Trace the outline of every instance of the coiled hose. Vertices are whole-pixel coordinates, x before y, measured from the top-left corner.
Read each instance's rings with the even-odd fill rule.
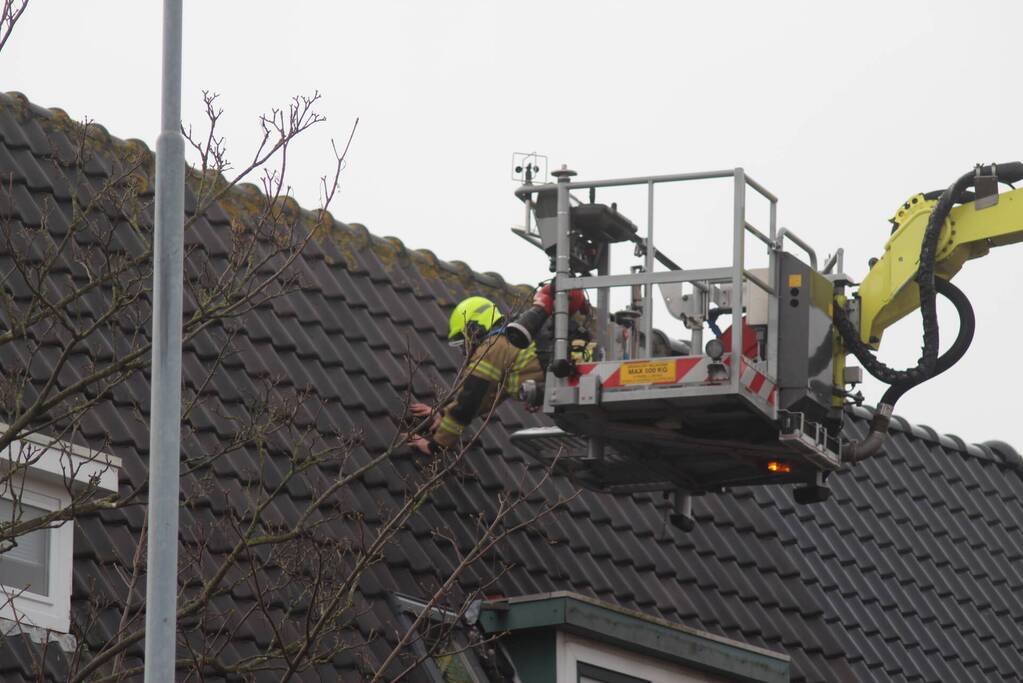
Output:
[[[843,461],[856,462],[872,457],[880,452],[889,426],[895,403],[910,389],[947,370],[963,356],[972,341],[975,328],[975,318],[972,307],[964,293],[948,281],[935,277],[935,264],[938,243],[942,228],[953,206],[965,199],[967,189],[974,184],[977,171],[970,171],[941,194],[929,217],[921,245],[919,268],[914,279],[919,289],[920,307],[923,324],[923,350],[916,366],[905,370],[895,370],[878,360],[868,345],[863,343],[854,325],[840,307],[835,307],[835,323],[846,347],[872,376],[889,385],[877,407],[868,435],[864,440],[847,444],[843,450]],[[940,293],[953,303],[960,318],[959,333],[952,347],[939,357],[939,332],[935,296]],[[1002,165],[1004,173],[996,166],[977,169],[995,173],[1003,180],[1020,175],[1020,162]]]
[[[935,290],[952,303],[959,317],[959,329],[956,339],[950,348],[936,359],[932,374],[922,379],[920,373],[915,373],[910,377],[901,382],[890,384],[878,405],[867,437],[863,441],[848,443],[843,450],[843,462],[857,462],[878,454],[886,436],[895,403],[910,389],[919,384],[944,372],[960,360],[965,354],[973,340],[975,329],[975,316],[972,306],[964,293],[949,281],[935,277]],[[862,361],[865,356],[876,362],[868,347],[861,342],[859,349],[853,350],[854,355],[867,367],[867,362]]]

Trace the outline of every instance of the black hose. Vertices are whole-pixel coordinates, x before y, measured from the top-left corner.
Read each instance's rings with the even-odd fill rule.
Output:
[[[716,338],[720,338],[724,335],[716,322],[718,317],[723,314],[731,314],[733,310],[729,307],[717,307],[708,311],[707,319],[707,323],[710,330],[714,333]]]
[[[934,271],[938,239],[949,213],[964,191],[973,184],[974,172],[962,175],[948,190],[942,194],[932,211],[922,240],[918,271],[915,277],[919,290],[920,308],[923,321],[923,352],[915,367],[904,370],[895,370],[878,360],[868,345],[862,342],[858,332],[841,307],[835,308],[835,323],[846,347],[872,376],[887,384],[915,386],[933,376],[938,356],[939,335],[936,308],[936,295]]]
[[[878,455],[883,445],[895,404],[904,393],[919,383],[907,382],[890,386],[881,399],[876,410],[867,436],[863,441],[847,443],[842,452],[843,462],[854,463]],[[964,293],[949,282],[940,278],[935,278],[936,291],[953,303],[960,320],[958,333],[956,339],[950,348],[936,360],[934,372],[931,377],[936,376],[950,368],[963,357],[973,340],[975,329],[975,316],[972,306]]]
[[[936,291],[952,303],[959,317],[959,330],[956,338],[951,347],[936,360],[934,372],[929,379],[937,376],[949,369],[963,357],[971,344],[975,333],[975,316],[971,303],[963,292],[950,282],[941,278],[935,278],[935,285]],[[893,384],[889,387],[881,399],[881,403],[894,406],[901,396],[920,382],[914,383]]]
[[[842,460],[853,462],[871,457],[880,451],[896,402],[910,389],[945,371],[961,358],[971,343],[975,327],[975,316],[966,296],[948,282],[934,277],[937,247],[942,228],[953,206],[975,196],[966,190],[973,185],[978,174],[994,174],[999,181],[1010,183],[1023,179],[1023,162],[1003,164],[980,167],[962,176],[940,196],[929,217],[922,241],[918,269],[915,279],[919,289],[920,308],[923,321],[923,351],[915,367],[904,370],[894,370],[877,359],[868,345],[861,342],[859,333],[840,307],[835,307],[835,324],[846,347],[874,377],[890,385],[878,405],[867,437],[863,441],[847,444]],[[960,331],[954,344],[944,355],[938,356],[939,334],[936,307],[936,293],[940,293],[953,303],[960,318]]]

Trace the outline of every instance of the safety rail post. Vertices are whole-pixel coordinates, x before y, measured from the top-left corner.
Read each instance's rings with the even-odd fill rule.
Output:
[[[778,247],[785,234],[779,234],[777,223],[777,197],[746,174],[744,183],[769,201],[769,229],[766,235],[750,223],[743,217],[745,229],[766,244],[768,248],[768,278],[766,283],[743,268],[745,278],[765,292],[768,296],[768,315],[767,366],[768,376],[777,377],[778,325],[778,310],[780,293],[778,289],[777,276]]]
[[[595,360],[609,360],[610,352],[612,345],[609,320],[610,316],[610,288],[606,286],[597,287],[597,337],[602,353],[602,357]],[[599,259],[597,271],[598,277],[607,277],[610,273],[611,255],[609,245],[605,244]]]
[[[770,377],[778,378],[779,309],[781,293],[778,270],[778,252],[772,247],[768,249],[769,267],[769,280],[779,290],[774,297],[769,297],[768,306],[767,370]],[[777,197],[768,197],[770,204],[770,219],[769,234],[772,244],[776,242],[777,236]]]
[[[563,164],[561,169],[552,173],[557,179],[557,234],[555,266],[556,270],[554,306],[554,345],[553,362],[568,360],[569,292],[568,282],[571,277],[570,234],[571,223],[569,195],[569,182],[574,173]]]
[[[731,386],[735,394],[739,392],[742,363],[743,301],[742,290],[744,271],[745,211],[745,196],[746,180],[743,168],[735,168],[733,184],[734,188],[733,211],[733,260],[731,282],[732,333],[731,366]]]
[[[694,328],[690,330],[690,353],[694,355],[699,355],[704,353],[703,331],[702,325],[706,324],[705,319],[699,328]],[[706,310],[709,308],[709,297],[707,293],[708,288],[701,290],[697,285],[700,283],[693,283],[693,291],[692,296],[699,298],[701,309]],[[684,287],[679,290],[684,290]]]
[[[647,184],[648,192],[648,208],[645,265],[645,272],[649,274],[653,273],[656,250],[653,239],[654,227],[654,183],[650,180]],[[653,294],[654,286],[651,282],[645,286],[644,297],[643,330],[645,337],[644,352],[646,358],[653,358]]]
[[[769,235],[772,242],[776,241],[777,225],[777,199],[775,198],[770,199],[770,218]]]

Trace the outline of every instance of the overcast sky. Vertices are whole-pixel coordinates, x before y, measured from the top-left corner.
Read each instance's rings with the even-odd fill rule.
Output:
[[[319,203],[319,179],[331,166],[330,138],[344,140],[355,117],[361,118],[333,215],[480,270],[500,272],[509,281],[534,283],[548,276],[546,257],[508,232],[523,219],[510,177],[512,152],[537,151],[588,179],[741,167],[780,197],[779,222],[811,241],[822,255],[844,246],[848,273],[858,279],[865,275],[867,258],[881,254],[895,207],[916,192],[945,187],[975,163],[1023,158],[1018,122],[1023,103],[1017,72],[1023,2],[897,2],[484,2],[274,2],[185,2],[184,115],[186,123],[202,124],[201,91],[220,92],[229,151],[239,165],[253,152],[259,114],[297,95],[320,91],[326,123],[307,136],[288,164],[293,194],[309,209]],[[153,147],[159,126],[161,3],[136,1],[50,2],[35,0],[0,58],[0,89],[21,91],[37,104],[95,120],[119,138],[141,138]],[[1023,363],[1018,362],[1023,246],[1007,247],[967,265],[955,282],[971,296],[979,320],[976,341],[965,361],[900,401],[899,414],[972,441],[1004,439],[1023,449],[1018,385],[1023,382]],[[658,199],[655,221],[658,244],[684,266],[727,265],[728,188],[717,184]],[[913,364],[921,348],[918,316],[889,331],[881,357],[894,364]],[[636,194],[608,195],[640,224],[645,221],[645,203]],[[880,397],[881,386],[871,381],[864,389],[871,403]],[[945,344],[954,336],[955,323],[945,314]],[[656,325],[680,332],[678,323],[667,318]]]

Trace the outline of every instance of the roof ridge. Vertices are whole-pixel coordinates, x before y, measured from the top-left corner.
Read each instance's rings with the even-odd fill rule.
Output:
[[[1023,472],[1023,456],[1012,445],[1000,440],[988,440],[982,443],[969,443],[955,434],[939,433],[928,425],[912,423],[900,416],[894,415],[890,423],[889,432],[897,431],[922,441],[977,459],[986,460],[1019,472]],[[848,410],[855,418],[869,422],[873,417],[875,410],[867,406],[855,406]]]
[[[339,220],[328,210],[305,209],[290,195],[280,199],[283,208],[309,229],[331,240],[344,251],[353,246],[359,249],[369,249],[385,262],[397,261],[412,264],[423,277],[450,275],[462,281],[469,288],[481,288],[493,295],[517,299],[526,297],[533,290],[529,285],[508,283],[498,272],[478,272],[461,260],[447,261],[438,257],[432,250],[408,248],[400,238],[389,236],[377,236],[361,223],[349,223]],[[136,138],[122,139],[110,134],[103,125],[92,121],[85,123],[77,121],[60,108],[45,108],[34,103],[20,91],[0,92],[0,111],[7,110],[22,119],[32,117],[62,128],[69,128],[122,158],[126,154],[135,154],[155,161],[155,153],[145,141]],[[250,201],[257,196],[266,197],[264,190],[254,183],[244,182],[234,187],[220,200],[220,204]],[[197,178],[202,172],[189,165],[185,168]]]

